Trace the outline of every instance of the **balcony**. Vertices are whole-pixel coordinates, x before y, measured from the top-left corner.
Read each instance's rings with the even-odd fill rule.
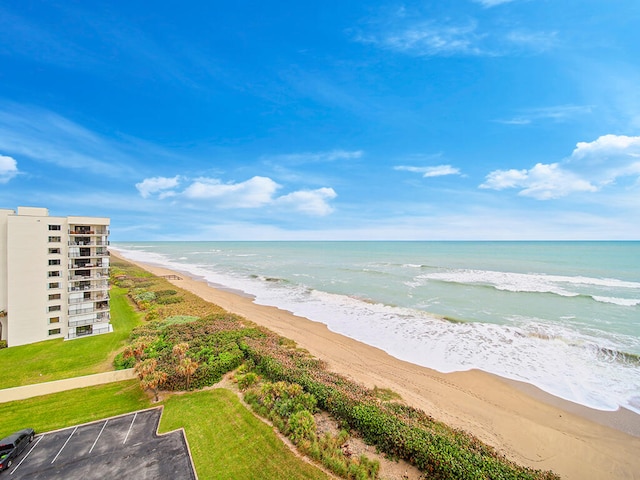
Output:
[[[100,306],[96,305],[95,307],[91,307],[70,311],[69,312],[69,317],[88,314],[97,313],[102,313],[109,312],[110,308],[108,304],[105,306]]]
[[[98,259],[98,261],[93,262],[88,259],[84,259],[82,260],[70,261],[68,269],[83,270],[90,269],[101,268],[105,269],[109,267],[108,261],[103,262],[102,259]]]
[[[88,319],[74,320],[68,322],[69,327],[75,327],[83,325],[92,325],[107,322],[109,322],[110,318],[109,314],[101,313],[96,316],[96,317]]]
[[[105,324],[83,325],[75,327],[75,330],[70,330],[67,335],[66,339],[73,339],[82,337],[86,336],[102,334],[109,333],[113,331],[111,324],[107,323]],[[84,327],[91,327],[89,328],[82,328]]]
[[[68,292],[77,292],[100,291],[104,291],[108,290],[108,284],[107,280],[102,282],[87,282],[86,284],[82,283],[78,285],[70,285],[68,288]]]
[[[110,244],[109,241],[105,241],[99,240],[94,241],[87,239],[86,240],[82,239],[76,239],[75,241],[71,239],[68,243],[69,246],[107,246]]]
[[[81,248],[79,252],[69,252],[68,257],[71,258],[85,258],[106,257],[110,255],[108,251],[101,249],[92,253],[90,248]]]
[[[110,300],[110,298],[108,294],[101,295],[99,294],[97,295],[93,295],[87,298],[71,298],[67,301],[70,305],[83,303],[94,302],[106,301]]]
[[[73,226],[68,230],[69,235],[82,236],[105,236],[110,234],[109,229],[106,228],[96,227]]]
[[[101,271],[95,271],[87,270],[88,274],[78,274],[76,270],[76,272],[70,272],[68,280],[72,282],[76,282],[96,280],[108,278],[108,272],[105,268]]]

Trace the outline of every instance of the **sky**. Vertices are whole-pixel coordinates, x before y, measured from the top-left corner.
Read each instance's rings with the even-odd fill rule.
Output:
[[[492,0],[325,2],[275,1],[184,1],[126,2],[8,0],[0,4],[0,208],[46,207],[53,216],[81,215],[110,217],[112,241],[209,240],[636,240],[640,238],[640,6],[639,0]]]

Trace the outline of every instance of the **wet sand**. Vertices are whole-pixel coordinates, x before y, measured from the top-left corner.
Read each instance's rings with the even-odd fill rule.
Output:
[[[369,387],[389,388],[400,394],[406,403],[423,410],[438,420],[473,434],[519,464],[539,469],[552,470],[566,479],[640,479],[640,416],[628,411],[604,412],[593,410],[549,395],[529,385],[506,380],[477,370],[444,374],[394,358],[381,350],[331,331],[324,325],[273,307],[256,305],[251,298],[223,288],[217,288],[200,279],[191,278],[185,272],[176,272],[154,265],[132,262],[157,275],[179,275],[182,279],[169,281],[231,312],[242,316],[296,342],[316,357],[326,361],[330,369]]]

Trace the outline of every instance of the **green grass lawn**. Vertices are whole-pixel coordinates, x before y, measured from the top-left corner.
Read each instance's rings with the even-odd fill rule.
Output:
[[[199,478],[206,479],[227,479],[242,480],[271,478],[284,479],[325,479],[329,478],[325,473],[295,456],[283,442],[277,437],[272,428],[260,421],[241,403],[233,392],[223,389],[215,389],[180,395],[173,395],[164,402],[165,407],[160,426],[160,431],[165,432],[184,427]]]
[[[202,479],[258,479],[267,478],[328,479],[323,472],[295,456],[276,435],[272,428],[260,421],[242,405],[234,393],[228,390],[218,389],[171,396],[163,402],[164,408],[160,428],[161,433],[184,427],[198,475]],[[137,379],[92,387],[83,388],[14,402],[0,403],[0,438],[20,429],[30,427],[40,433],[89,422],[154,406],[140,388]]]
[[[146,408],[151,406],[149,399],[141,389],[137,380],[131,380],[78,389],[16,401],[4,403],[0,403],[0,439],[22,428],[32,427],[38,433],[54,430],[71,426]]]
[[[140,315],[133,310],[126,296],[126,290],[113,287],[110,292],[111,320],[114,329],[113,333],[82,338],[70,341],[58,339],[4,349],[0,350],[0,363],[5,374],[0,377],[0,389],[73,377],[113,370],[112,362],[116,352],[124,346],[132,329],[140,323]]]

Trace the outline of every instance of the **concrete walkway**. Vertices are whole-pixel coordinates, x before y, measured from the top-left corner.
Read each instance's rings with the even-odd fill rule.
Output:
[[[18,400],[79,388],[121,381],[137,378],[133,368],[131,369],[113,371],[90,375],[65,379],[42,383],[4,389],[0,390],[0,403],[8,402]]]

